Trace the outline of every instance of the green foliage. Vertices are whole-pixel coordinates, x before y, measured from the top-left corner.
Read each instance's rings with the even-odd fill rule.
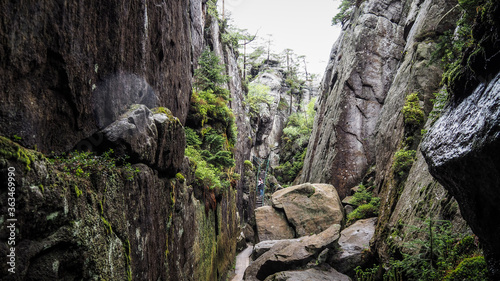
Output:
[[[92,152],[76,151],[71,152],[66,155],[65,153],[59,156],[55,156],[53,159],[49,159],[56,167],[70,175],[75,175],[82,178],[89,178],[91,174],[111,173],[117,171],[122,171],[127,176],[127,180],[132,180],[135,174],[141,172],[137,169],[134,169],[128,161],[129,157],[125,156],[113,157],[114,152],[112,148],[108,150],[101,155],[96,155]]]
[[[359,206],[352,212],[347,215],[348,220],[348,224],[352,223],[357,220],[372,217],[378,216],[380,205],[380,198],[374,197],[371,191],[367,190],[364,185],[360,185],[358,191],[354,194],[352,199],[351,199],[350,203]]]
[[[355,2],[351,0],[342,0],[342,1],[338,8],[339,12],[332,18],[332,25],[334,25],[341,24],[342,26],[350,19],[355,7]]]
[[[202,143],[196,131],[188,127],[185,127],[186,144],[192,146],[199,147]]]
[[[229,81],[229,77],[225,73],[225,65],[221,63],[219,57],[213,52],[209,48],[205,48],[200,57],[198,61],[199,65],[199,68],[195,70],[194,76],[195,80],[194,84],[198,90],[204,91],[205,90],[210,90],[217,95],[227,99],[229,95],[228,91],[220,87]],[[208,1],[209,3],[212,1]]]
[[[185,179],[185,178],[181,173],[177,173],[175,176],[176,179],[180,181],[178,182],[184,183]]]
[[[380,204],[380,200],[374,198],[373,202],[367,203],[369,204],[364,204],[355,209],[353,212],[349,213],[347,217],[348,219],[348,224],[349,224],[357,220],[362,219],[378,216]]]
[[[378,270],[378,266],[375,266],[371,268],[362,269],[361,266],[359,266],[354,269],[355,273],[355,280],[358,281],[375,281],[376,279],[376,274]]]
[[[414,128],[422,126],[424,121],[424,113],[421,107],[420,108],[418,93],[412,93],[406,97],[405,103],[402,111],[404,119],[405,125]]]
[[[225,188],[229,187],[229,182],[221,179],[221,170],[212,164],[208,163],[198,150],[191,146],[188,146],[185,151],[185,155],[189,157],[190,161],[194,164],[195,172],[195,184],[202,187],[208,187],[209,189],[220,188]]]
[[[362,184],[361,184],[358,189],[358,191],[354,194],[352,199],[350,200],[350,204],[352,204],[358,206],[369,203],[373,197],[373,195],[371,191],[367,190],[367,188]]]
[[[415,160],[416,155],[416,151],[414,150],[410,150],[402,149],[398,151],[395,154],[392,167],[393,171],[393,173],[401,179],[405,178],[405,177],[408,173]]]
[[[432,100],[433,104],[434,105],[432,110],[429,115],[429,117],[433,120],[437,120],[441,115],[444,108],[448,102],[448,97],[449,97],[448,93],[446,89],[441,89],[438,93],[434,93],[435,99]]]
[[[237,129],[233,112],[227,105],[227,100],[214,94],[213,90],[207,90],[199,92],[194,91],[191,98],[191,102],[190,113],[188,117],[189,121],[194,124],[191,125],[203,127],[206,123],[217,129],[220,134],[225,134],[233,146],[236,141],[237,135]],[[194,139],[190,139],[190,141],[197,141]],[[188,136],[192,138],[192,135]]]
[[[207,2],[206,0],[207,10],[208,15],[212,16],[213,17],[218,18],[217,1],[218,0],[208,0]]]
[[[474,239],[471,235],[461,238],[459,234],[453,232],[451,222],[439,220],[427,220],[424,227],[410,227],[416,232],[422,234],[418,238],[403,244],[403,260],[392,260],[390,264],[391,269],[404,275],[405,280],[421,280],[425,281],[444,280],[483,280],[487,273],[485,264],[480,262],[484,262],[484,258],[480,257],[469,259],[479,255],[479,249],[474,243]],[[476,270],[473,275],[479,278],[475,279],[462,278]],[[475,269],[469,268],[470,263],[477,267]],[[458,272],[465,275],[454,275],[454,272]]]
[[[316,101],[314,97],[305,107],[305,112],[300,112],[291,114],[283,131],[281,142],[283,146],[280,160],[280,164],[275,170],[275,176],[280,183],[287,184],[291,183],[298,175],[302,169],[307,151],[307,146],[312,130],[315,114],[314,105]]]
[[[82,195],[82,191],[79,189],[77,185],[74,185],[75,195],[76,193],[77,198],[78,198]]]
[[[291,114],[288,119],[287,124],[283,131],[282,141],[286,144],[292,142],[296,144],[301,147],[306,146],[308,142],[309,138],[311,134],[314,121],[315,114],[314,105],[316,101],[316,98],[314,98],[305,106],[306,110],[305,112],[300,112]]]
[[[270,94],[270,89],[268,86],[261,84],[253,83],[248,85],[249,91],[244,103],[249,107],[250,113],[252,115],[256,115],[260,112],[261,105],[266,104],[264,105],[270,106],[274,99]]]
[[[251,161],[247,160],[244,161],[245,169],[252,170],[253,170],[254,167]]]
[[[487,272],[488,274],[486,262],[483,256],[477,256],[464,259],[455,269],[445,276],[444,281],[459,281],[463,280],[478,281],[487,281],[488,279]]]
[[[453,88],[453,84],[463,75],[467,68],[471,69],[470,62],[472,58],[480,53],[485,52],[481,44],[486,41],[485,39],[496,32],[485,33],[482,38],[474,38],[473,26],[482,21],[487,22],[492,25],[495,25],[488,12],[488,7],[490,7],[494,1],[488,0],[458,0],[458,6],[461,11],[461,17],[457,23],[457,28],[453,31],[448,31],[439,37],[437,47],[431,56],[433,60],[440,59],[444,67],[445,71],[442,77],[442,82],[449,89]]]
[[[198,90],[193,90],[185,131],[187,147],[184,154],[189,157],[195,176],[194,185],[199,188],[218,189],[226,189],[236,182],[237,175],[232,171],[235,164],[231,150],[235,145],[237,138],[237,129],[233,112],[228,106],[230,93],[223,85],[228,82],[229,77],[225,74],[225,67],[216,55],[207,48],[203,52],[199,60],[199,67],[195,72],[195,85]]]

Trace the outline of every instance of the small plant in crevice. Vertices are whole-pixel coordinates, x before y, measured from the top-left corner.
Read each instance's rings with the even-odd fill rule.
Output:
[[[348,222],[346,223],[351,224],[357,220],[362,219],[378,216],[379,212],[380,204],[380,198],[373,196],[373,193],[366,188],[362,183],[359,187],[358,191],[354,194],[352,199],[350,200],[350,204],[358,206],[355,210],[347,215]]]
[[[405,179],[409,172],[411,167],[413,164],[415,160],[416,156],[416,151],[414,150],[401,149],[396,152],[394,156],[393,163],[392,167],[394,175],[400,180],[401,180]]]
[[[352,14],[354,11],[356,2],[353,0],[342,0],[342,1],[338,8],[339,12],[332,18],[332,25],[334,25],[341,24],[342,26],[351,18]]]
[[[420,105],[420,101],[417,93],[413,93],[406,96],[405,103],[402,110],[405,126],[408,130],[413,131],[417,128],[423,127],[425,117],[424,113]]]
[[[74,175],[81,178],[88,178],[93,174],[100,174],[117,171],[123,171],[127,180],[131,181],[136,174],[140,172],[139,168],[135,168],[127,161],[130,157],[126,156],[113,157],[114,149],[110,149],[99,156],[91,152],[83,151],[74,151],[67,154],[66,153],[49,159],[50,162],[57,168],[69,175]]]
[[[431,100],[433,103],[433,108],[429,115],[429,118],[434,122],[440,117],[444,109],[447,104],[449,99],[449,95],[447,90],[444,88],[439,91],[440,92],[434,93],[435,98]]]

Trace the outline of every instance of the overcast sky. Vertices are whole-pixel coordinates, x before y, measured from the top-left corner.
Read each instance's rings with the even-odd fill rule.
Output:
[[[293,49],[297,55],[305,55],[308,62],[308,72],[317,73],[321,77],[326,67],[331,48],[340,33],[340,26],[331,26],[331,19],[337,12],[340,0],[314,0],[310,1],[298,0],[225,0],[226,11],[229,11],[232,24],[239,28],[246,29],[253,35],[258,29],[258,37],[267,38],[267,34],[272,34],[274,52],[278,53],[287,48]],[[223,0],[218,0],[220,6]]]

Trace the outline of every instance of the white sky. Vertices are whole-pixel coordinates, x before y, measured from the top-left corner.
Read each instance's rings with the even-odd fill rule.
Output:
[[[249,33],[254,34],[258,29],[258,37],[263,39],[268,38],[267,34],[272,34],[273,47],[274,53],[279,53],[289,47],[298,55],[305,55],[308,63],[308,72],[319,74],[320,80],[326,67],[332,45],[338,37],[340,30],[340,26],[331,26],[331,18],[336,15],[340,0],[314,0],[308,1],[300,0],[224,0],[226,9],[230,13],[231,23],[238,28],[247,29]],[[221,6],[222,0],[217,2]]]

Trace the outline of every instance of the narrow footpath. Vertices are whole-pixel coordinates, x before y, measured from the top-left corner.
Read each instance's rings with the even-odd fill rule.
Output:
[[[236,275],[233,277],[231,281],[243,281],[244,274],[246,269],[249,265],[250,259],[250,254],[251,256],[253,250],[253,246],[251,245],[247,247],[247,248],[237,255],[236,259],[235,272]]]

